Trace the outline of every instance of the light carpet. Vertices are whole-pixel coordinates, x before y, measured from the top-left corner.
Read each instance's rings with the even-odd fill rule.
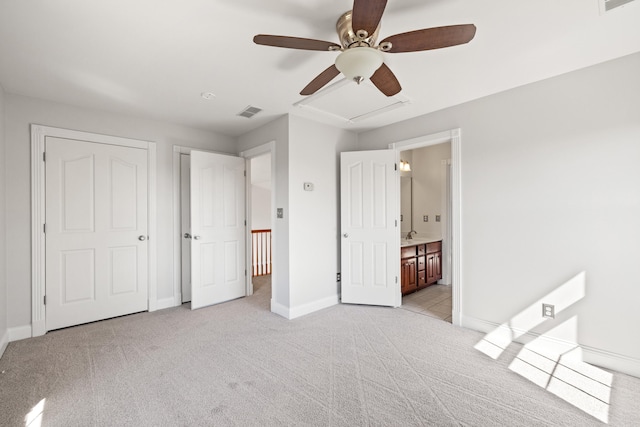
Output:
[[[0,362],[0,426],[24,426],[27,414],[44,426],[421,426],[585,426],[602,424],[588,414],[510,371],[508,367],[522,346],[512,344],[496,362],[473,348],[484,335],[406,310],[350,305],[339,305],[290,321],[269,312],[270,286],[259,286],[254,296],[190,312],[188,305],[149,313],[142,313],[52,332],[41,337],[10,343]],[[614,373],[609,414],[609,425],[640,426],[640,379]]]

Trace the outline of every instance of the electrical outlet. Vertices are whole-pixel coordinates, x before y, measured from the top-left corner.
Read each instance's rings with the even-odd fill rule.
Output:
[[[278,219],[282,219],[284,217],[283,212],[283,208],[277,208],[277,217]]]
[[[423,218],[423,222],[427,222],[429,221],[428,216],[429,215],[424,215]]]
[[[555,309],[554,305],[550,304],[547,304],[543,303],[542,306],[542,316],[545,318],[555,318]]]
[[[341,282],[341,274],[339,271],[337,274],[337,282]]]
[[[436,222],[440,222],[441,220],[441,215],[436,215],[435,220]]]

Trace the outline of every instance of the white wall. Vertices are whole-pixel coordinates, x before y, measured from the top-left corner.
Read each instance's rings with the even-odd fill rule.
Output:
[[[290,226],[291,306],[294,311],[304,313],[338,303],[339,291],[336,276],[339,271],[339,246],[340,242],[339,213],[339,152],[353,150],[357,147],[357,137],[354,133],[338,129],[298,117],[292,116],[290,120],[289,168]],[[305,191],[302,186],[307,181],[314,185],[314,191]]]
[[[272,308],[275,312],[288,318],[294,318],[323,308],[338,303],[338,286],[336,279],[339,263],[339,203],[339,152],[357,149],[357,137],[353,133],[337,129],[296,116],[288,115],[238,138],[239,153],[271,141],[276,141],[276,184],[271,190],[275,192],[276,204],[272,209],[284,207],[284,219],[276,219],[276,227],[273,232],[274,242],[272,286],[275,287]],[[303,190],[303,182],[313,182],[315,189],[311,193]]]
[[[7,272],[8,324],[13,339],[24,338],[31,322],[30,233],[30,123],[150,141],[157,143],[157,227],[158,235],[157,300],[173,299],[173,208],[172,165],[173,145],[187,146],[235,154],[236,150],[233,138],[213,133],[167,123],[69,106],[12,94],[5,94],[5,139],[7,163],[6,220],[7,224],[6,241],[11,242],[11,250],[7,252]]]
[[[273,250],[272,257],[272,310],[286,317],[286,312],[290,304],[289,283],[289,221],[290,217],[289,208],[288,186],[289,178],[288,168],[289,162],[289,116],[284,116],[239,137],[237,141],[237,151],[238,153],[275,141],[275,157],[276,170],[275,183],[272,182],[272,190],[275,194],[275,205],[271,209],[283,208],[285,217],[276,220],[275,226],[272,230],[272,246]]]
[[[444,143],[412,150],[412,156],[413,198],[413,229],[420,235],[438,237],[443,235],[442,222],[436,222],[436,215],[440,215],[442,220],[445,214],[442,205],[443,180],[441,160],[451,159],[451,143]],[[428,221],[424,222],[424,215],[428,215]]]
[[[0,87],[0,356],[2,356],[8,342],[7,309],[7,292],[6,269],[6,226],[5,215],[6,209],[5,184],[6,180],[5,171],[6,166],[5,149],[5,128],[4,124],[5,110],[5,94],[1,85]]]
[[[636,329],[640,322],[640,263],[640,166],[640,53],[629,56],[359,135],[360,149],[383,148],[389,143],[460,127],[462,131],[462,306],[464,324],[480,329],[504,323],[581,272],[586,272],[586,296],[535,331],[550,329],[572,316],[578,316],[577,339],[594,361],[600,353],[603,364],[640,376],[640,342]]]
[[[253,230],[266,229],[271,229],[271,190],[257,185],[252,185],[251,190],[251,225]]]

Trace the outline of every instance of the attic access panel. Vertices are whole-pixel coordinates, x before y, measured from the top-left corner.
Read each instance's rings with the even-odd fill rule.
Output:
[[[398,94],[392,97],[388,97],[383,94],[368,80],[359,85],[352,81],[344,79],[322,89],[315,94],[304,99],[294,105],[301,107],[308,107],[331,116],[340,118],[346,121],[354,122],[382,114],[393,109],[406,105],[410,101],[405,96]]]

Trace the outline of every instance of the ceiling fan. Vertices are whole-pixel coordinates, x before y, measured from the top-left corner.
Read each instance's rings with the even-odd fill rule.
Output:
[[[427,28],[389,36],[376,45],[382,16],[388,0],[354,0],[353,10],[345,13],[337,20],[336,28],[341,44],[319,40],[285,36],[259,34],[252,39],[256,44],[286,48],[322,51],[340,51],[335,63],[314,78],[299,94],[310,95],[322,88],[342,72],[348,78],[360,83],[368,78],[385,96],[393,96],[400,92],[401,87],[395,75],[384,62],[382,52],[393,53],[421,51],[443,48],[467,43],[473,39],[476,31],[475,25],[471,24]]]

